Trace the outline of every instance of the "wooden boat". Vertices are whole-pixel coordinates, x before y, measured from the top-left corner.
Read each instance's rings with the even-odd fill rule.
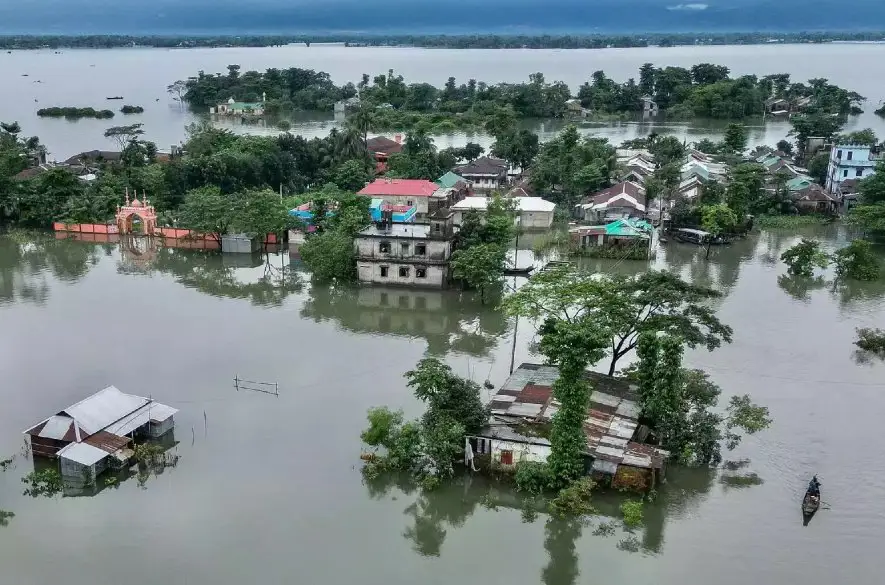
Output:
[[[123,96],[115,96],[111,97],[106,97],[107,100],[120,100],[124,99]]]
[[[522,268],[511,267],[513,268],[504,268],[504,276],[529,276],[534,269],[533,265],[528,267]]]
[[[815,495],[808,491],[807,490],[802,502],[802,511],[805,525],[807,525],[810,520],[820,507],[820,494]]]

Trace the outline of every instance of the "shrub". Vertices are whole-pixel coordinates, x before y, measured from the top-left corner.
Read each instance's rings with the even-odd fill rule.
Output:
[[[8,511],[0,510],[0,527],[7,526],[10,519],[16,515],[13,513]]]
[[[628,527],[635,527],[642,524],[642,516],[643,502],[636,500],[630,500],[622,503],[620,507],[624,523]]]
[[[843,278],[856,280],[869,281],[877,280],[880,275],[879,261],[872,249],[872,244],[865,240],[854,240],[847,246],[837,251],[833,257],[837,278]]]
[[[813,215],[763,215],[754,219],[754,226],[761,229],[793,229],[801,227],[820,225],[827,223],[830,219],[825,216],[811,214]]]
[[[788,273],[794,275],[808,277],[814,276],[814,267],[826,268],[829,263],[829,258],[821,249],[820,242],[813,240],[802,238],[801,241],[787,250],[781,255],[781,259],[788,267]]]
[[[593,535],[598,536],[610,536],[614,534],[616,530],[616,524],[612,521],[600,523],[593,532]]]
[[[549,466],[545,463],[539,462],[525,461],[517,464],[515,478],[517,490],[534,494],[540,494],[552,488],[555,484],[555,479]]]
[[[126,114],[139,114],[144,112],[144,108],[140,106],[125,105],[120,109],[121,113]]]
[[[584,477],[573,482],[567,487],[562,489],[556,497],[551,501],[550,505],[551,513],[561,516],[572,515],[586,515],[596,512],[591,503],[591,496],[595,483],[588,477]]]
[[[855,343],[860,349],[885,356],[885,330],[879,329],[861,328],[857,330],[858,338]]]
[[[33,471],[20,480],[29,486],[24,490],[23,494],[33,497],[44,496],[51,497],[60,493],[63,489],[63,483],[62,478],[59,472],[53,469],[46,469],[39,471]]]

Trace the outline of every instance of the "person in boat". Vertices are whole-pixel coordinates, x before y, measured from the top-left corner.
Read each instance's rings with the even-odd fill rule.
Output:
[[[820,494],[820,490],[821,484],[818,479],[816,475],[814,475],[808,486],[808,493],[819,498]]]

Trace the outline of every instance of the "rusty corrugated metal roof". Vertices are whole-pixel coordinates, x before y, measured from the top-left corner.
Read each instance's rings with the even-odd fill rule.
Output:
[[[593,466],[595,470],[616,469],[621,464],[643,468],[660,468],[667,453],[653,446],[631,441],[637,429],[640,409],[635,396],[636,386],[628,381],[587,371],[587,378],[593,388],[584,425],[588,453],[598,460],[608,462]],[[559,375],[558,368],[537,364],[522,364],[504,383],[489,405],[496,422],[516,424],[549,422],[561,406],[553,395],[552,387]],[[514,431],[509,436],[511,440],[520,435]],[[526,436],[524,442],[530,442]]]

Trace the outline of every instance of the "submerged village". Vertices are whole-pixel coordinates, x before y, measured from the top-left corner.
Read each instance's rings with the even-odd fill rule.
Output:
[[[429,491],[459,473],[486,473],[544,501],[543,508],[562,515],[591,514],[593,490],[628,491],[620,510],[627,526],[642,524],[642,507],[664,489],[670,466],[719,466],[743,438],[777,424],[750,391],[725,397],[711,374],[682,362],[687,349],[714,349],[731,342],[734,325],[721,322],[711,304],[722,292],[670,272],[651,270],[632,276],[581,271],[578,258],[646,263],[667,246],[702,246],[707,258],[764,226],[787,229],[841,222],[858,232],[849,245],[829,255],[813,239],[804,239],[781,257],[790,275],[812,278],[826,266],[834,265],[837,280],[876,281],[884,276],[874,243],[885,231],[885,160],[882,142],[869,130],[842,133],[844,121],[864,98],[821,80],[791,84],[788,75],[731,79],[726,68],[703,64],[689,70],[643,68],[640,83],[617,84],[600,72],[575,95],[537,74],[526,84],[407,85],[392,73],[340,87],[313,71],[297,70],[201,75],[168,87],[180,101],[207,107],[208,121],[188,128],[188,139],[164,153],[144,138],[142,124],[112,127],[105,135],[119,141],[118,151],[90,150],[61,161],[49,161],[38,139],[24,136],[25,120],[0,125],[0,220],[12,230],[52,229],[55,238],[149,249],[159,247],[245,257],[283,249],[306,268],[313,282],[339,286],[470,290],[509,318],[529,320],[536,329],[536,361],[510,364],[508,378],[481,382],[459,376],[438,357],[425,357],[405,374],[407,385],[427,408],[419,418],[409,421],[397,404],[370,408],[359,454],[365,478],[404,472]],[[31,495],[92,495],[125,476],[177,465],[174,418],[180,409],[111,385],[68,406],[61,404],[23,431],[35,471],[23,478]],[[731,118],[721,141],[685,142],[653,134],[617,146],[578,131],[583,119],[628,112],[652,118],[669,110]],[[309,99],[340,114],[344,123],[327,137],[308,140],[284,130],[274,136],[237,135],[211,125],[211,116],[257,119]],[[795,129],[791,139],[749,150],[742,116],[757,106],[766,116],[788,118]],[[496,139],[489,151],[477,144],[439,150],[432,133],[459,124],[480,126]],[[573,123],[545,144],[517,122],[533,115],[564,118]],[[520,264],[518,238],[530,236],[545,262]],[[882,331],[865,330],[858,341],[881,353]],[[242,389],[270,392],[257,382]]]

